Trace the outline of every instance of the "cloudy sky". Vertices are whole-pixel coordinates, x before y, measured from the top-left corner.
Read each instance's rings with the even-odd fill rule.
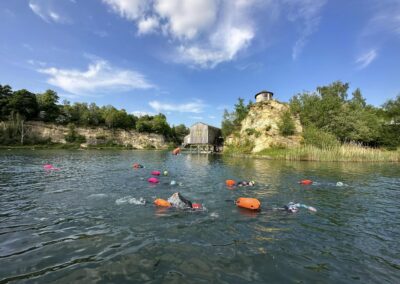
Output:
[[[370,104],[379,105],[400,93],[400,0],[144,0],[2,0],[0,4],[0,84],[9,84],[16,89],[25,88],[39,93],[49,88],[56,90],[62,98],[74,102],[95,102],[99,105],[111,104],[132,113],[165,113],[170,123],[190,125],[198,120],[219,126],[224,108],[232,108],[238,97],[253,99],[256,92],[265,89],[273,91],[278,100],[287,101],[296,93],[314,90],[316,86],[339,80],[350,82],[352,90],[359,86]]]

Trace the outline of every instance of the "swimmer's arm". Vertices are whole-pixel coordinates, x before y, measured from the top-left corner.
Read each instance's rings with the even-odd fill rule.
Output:
[[[308,206],[304,204],[303,204],[298,203],[294,206],[304,208],[310,210],[308,211],[316,212],[317,210],[317,209],[311,206]]]

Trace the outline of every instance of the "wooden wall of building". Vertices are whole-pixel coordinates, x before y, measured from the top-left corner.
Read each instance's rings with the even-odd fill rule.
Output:
[[[216,140],[221,134],[221,130],[217,128],[207,125],[203,123],[195,123],[190,129],[190,133],[189,135],[185,137],[185,139],[184,143],[187,144],[209,144],[214,145],[216,141]]]

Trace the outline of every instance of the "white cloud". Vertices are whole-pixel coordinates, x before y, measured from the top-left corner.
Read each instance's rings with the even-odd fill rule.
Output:
[[[167,38],[169,44],[173,45],[175,52],[168,52],[171,60],[182,63],[203,68],[213,68],[222,63],[233,61],[251,45],[257,37],[257,33],[268,31],[266,37],[273,37],[272,29],[273,23],[280,18],[284,19],[288,18],[298,29],[298,38],[295,43],[292,52],[293,60],[298,57],[306,45],[311,35],[317,31],[321,16],[321,11],[327,0],[200,0],[154,0],[150,1],[132,0],[103,0],[114,12],[127,19],[136,23],[139,35],[156,33]]]
[[[183,39],[191,39],[193,38],[206,29],[210,28],[213,23],[215,22],[217,13],[217,6],[219,1],[213,0],[193,0],[189,1],[185,0],[156,0],[155,2],[154,9],[157,14],[166,21],[165,25],[170,33],[175,37]]]
[[[138,27],[138,34],[158,33],[170,38],[170,42],[175,46],[176,53],[171,56],[172,60],[204,68],[212,68],[221,63],[234,60],[238,54],[249,46],[255,35],[255,25],[252,20],[252,9],[264,1],[256,0],[171,0],[156,0],[147,2],[136,0],[102,0],[111,7],[111,9],[122,17],[135,22]]]
[[[111,91],[124,91],[136,89],[144,89],[155,88],[152,84],[148,82],[144,75],[136,71],[117,68],[110,65],[107,61],[98,59],[88,65],[88,69],[83,71],[74,69],[60,69],[55,67],[43,69],[38,69],[38,72],[49,75],[47,82],[52,85],[56,86],[68,92],[79,95],[85,95],[97,93],[105,93]]]
[[[194,64],[204,68],[213,68],[223,62],[234,60],[239,51],[245,49],[250,43],[254,36],[254,35],[251,29],[227,27],[227,28],[222,29],[212,36],[210,43],[203,46],[191,45],[188,46],[182,45],[178,48],[181,55],[181,61],[188,63],[194,63]]]
[[[111,7],[113,11],[117,13],[122,17],[126,18],[129,20],[135,20],[139,18],[142,14],[146,5],[145,2],[147,1],[137,0],[103,0],[103,2],[107,4]]]
[[[30,65],[43,67],[47,65],[46,63],[41,61],[31,59],[26,62],[30,64]]]
[[[156,113],[144,111],[134,111],[130,113],[138,117],[141,117],[147,115],[151,116],[155,116],[156,114]]]
[[[304,48],[308,41],[310,36],[317,31],[319,24],[321,16],[321,11],[323,7],[327,2],[327,0],[285,0],[286,5],[290,12],[288,16],[289,20],[295,23],[298,27],[299,37],[295,43],[292,50],[292,58],[296,60]]]
[[[49,16],[54,20],[52,21],[59,22],[61,18],[60,15],[59,15],[56,13],[52,11],[49,11]]]
[[[43,13],[42,9],[39,5],[35,4],[32,1],[31,3],[30,1],[29,6],[34,13],[45,21],[48,22],[49,22],[49,21],[46,15],[44,14],[46,13]]]
[[[400,0],[388,0],[384,1],[378,0],[369,0],[368,2],[370,7],[373,7],[366,23],[359,37],[359,44],[363,49],[370,48],[368,50],[358,56],[355,61],[359,70],[367,67],[375,60],[378,55],[378,50],[382,48],[389,41],[395,37],[400,37]]]
[[[203,120],[203,117],[201,116],[189,116],[189,119],[196,120]]]
[[[57,23],[70,23],[70,20],[62,16],[58,13],[52,10],[43,1],[34,0],[30,0],[29,2],[29,6],[32,11],[44,21],[48,23],[54,22]]]
[[[370,50],[369,51],[362,54],[356,59],[356,64],[357,64],[359,69],[363,69],[365,68],[373,62],[377,56],[378,55],[376,50],[374,49]]]
[[[138,23],[138,33],[141,34],[148,34],[156,31],[156,30],[159,26],[159,22],[157,18],[155,17],[147,17],[149,18],[141,19]]]
[[[204,110],[205,104],[200,100],[195,100],[195,101],[187,103],[181,104],[174,104],[164,103],[157,101],[153,101],[149,102],[149,104],[155,111],[159,112],[164,111],[168,111],[186,113],[202,113]]]
[[[396,0],[388,0],[384,1],[378,0],[374,0],[373,3],[374,10],[363,32],[363,36],[387,35],[391,36],[396,35],[400,36],[400,1]]]

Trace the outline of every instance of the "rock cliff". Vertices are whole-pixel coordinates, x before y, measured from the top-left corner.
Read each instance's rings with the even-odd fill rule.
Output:
[[[159,149],[167,149],[167,143],[162,135],[145,133],[140,133],[135,131],[119,130],[121,129],[113,130],[99,127],[97,128],[90,128],[76,127],[75,129],[76,133],[85,137],[86,142],[81,145],[83,147],[99,145],[103,145],[107,143],[111,143],[128,147],[131,147],[135,149],[146,149],[150,148]],[[50,138],[52,143],[66,143],[65,137],[70,131],[68,127],[60,125],[50,124],[39,122],[27,122],[26,126],[30,134],[46,139]]]
[[[289,106],[287,104],[281,103],[275,100],[271,100],[269,101],[259,102],[252,105],[247,116],[242,122],[240,131],[232,135],[225,140],[225,145],[230,146],[238,146],[246,141],[250,141],[254,146],[251,152],[256,153],[264,149],[275,147],[283,147],[290,148],[299,146],[303,139],[301,135],[302,131],[302,127],[300,121],[297,117],[292,116],[295,126],[295,135],[285,137],[280,134],[278,126],[281,120],[281,114],[289,110]]]

